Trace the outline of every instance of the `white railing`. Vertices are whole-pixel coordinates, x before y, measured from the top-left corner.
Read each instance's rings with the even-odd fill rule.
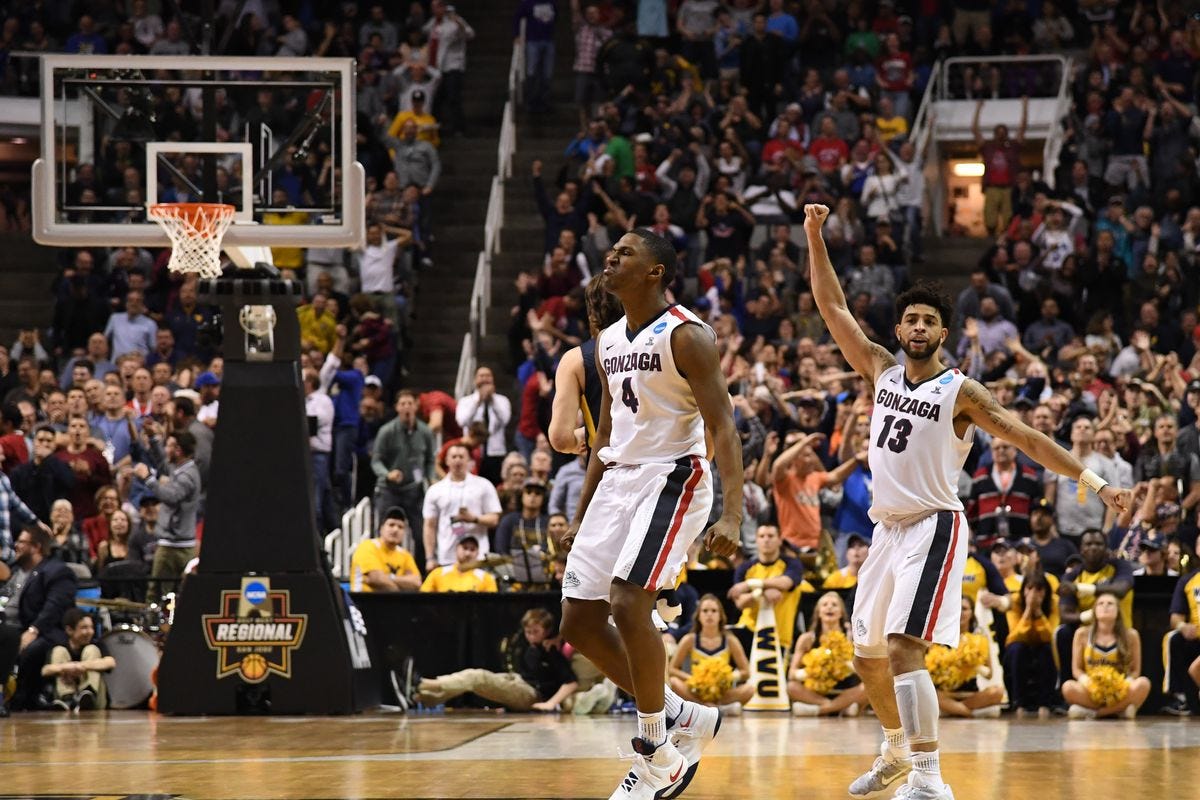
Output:
[[[1049,126],[1049,134],[1044,142],[1042,179],[1051,189],[1055,188],[1055,178],[1065,137],[1063,127],[1056,123],[1069,112],[1071,104],[1070,87],[1070,75],[1073,68],[1073,62],[1070,58],[1064,68],[1064,78],[1060,84],[1054,115],[1055,122]]]
[[[1057,63],[1059,71],[1058,86],[1070,82],[1070,61],[1066,56],[1050,54],[1046,55],[992,56],[984,58],[968,56],[954,57],[946,59],[941,64],[942,79],[939,88],[938,98],[941,100],[966,99],[965,95],[957,98],[953,93],[956,88],[953,76],[955,71],[961,69],[976,68],[982,71],[989,70],[993,67],[999,67],[1002,71],[1009,67],[1028,70]],[[1024,92],[1032,96],[1033,92]]]
[[[492,258],[501,251],[501,235],[504,218],[504,181],[512,175],[512,161],[516,148],[515,106],[519,104],[524,72],[524,22],[522,22],[521,33],[513,48],[509,74],[509,98],[504,107],[497,151],[497,167],[491,183],[484,227],[484,249],[479,253],[470,301],[468,331],[465,335],[455,382],[455,395],[460,397],[473,391],[473,379],[482,339],[487,333],[487,311],[491,303],[491,282]]]
[[[925,90],[916,116],[913,121],[911,137],[918,157],[924,152],[929,138],[932,134],[933,126],[936,121],[933,113],[934,99],[937,95],[937,89],[941,72],[939,63],[934,66]]]
[[[353,508],[343,514],[341,527],[329,533],[324,540],[325,551],[328,555],[334,577],[340,579],[348,579],[350,575],[350,564],[354,550],[360,542],[372,536],[374,530],[373,511],[370,498],[364,498]]]

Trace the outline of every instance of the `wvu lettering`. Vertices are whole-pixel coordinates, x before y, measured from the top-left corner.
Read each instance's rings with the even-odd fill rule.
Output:
[[[628,353],[604,359],[603,363],[605,371],[608,375],[636,371],[662,372],[660,353],[643,353]]]
[[[936,421],[939,420],[940,410],[940,404],[932,403],[927,401],[901,395],[886,389],[880,389],[875,402],[880,406],[902,413],[909,414]]]

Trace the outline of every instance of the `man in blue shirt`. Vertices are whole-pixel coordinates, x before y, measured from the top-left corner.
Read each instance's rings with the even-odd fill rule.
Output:
[[[341,369],[347,334],[346,326],[340,324],[336,326],[337,341],[321,369],[321,386],[327,392],[335,385],[338,391],[331,394],[334,407],[333,448],[333,489],[335,501],[343,510],[351,505],[351,477],[360,425],[360,407],[367,378],[362,372],[354,368]],[[373,382],[382,385],[377,377]]]
[[[105,331],[105,336],[109,339],[114,360],[134,351],[147,355],[155,351],[156,347],[157,324],[145,314],[146,309],[142,292],[134,290],[126,294],[126,311],[114,313],[109,319]]]

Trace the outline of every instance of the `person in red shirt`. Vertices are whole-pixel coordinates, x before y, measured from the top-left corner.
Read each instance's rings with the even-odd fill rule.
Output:
[[[29,456],[27,444],[21,428],[22,422],[22,414],[16,403],[6,403],[0,411],[0,467],[6,475],[10,475],[19,466],[28,462]]]
[[[762,164],[771,164],[786,158],[794,163],[804,155],[804,147],[800,142],[790,137],[791,131],[791,124],[786,117],[782,117],[777,121],[776,136],[765,143],[762,152]]]
[[[444,440],[449,441],[463,436],[463,430],[456,419],[456,412],[457,404],[454,398],[445,392],[437,390],[420,393],[418,400],[418,417],[428,424],[435,436],[441,435]]]
[[[911,56],[902,50],[898,36],[894,33],[886,35],[884,52],[878,61],[876,79],[881,89],[881,96],[891,97],[896,115],[909,119],[911,106],[910,95],[914,81],[914,75]]]
[[[813,549],[820,545],[821,528],[819,491],[823,488],[840,485],[854,470],[859,462],[853,457],[830,472],[825,471],[814,449],[825,436],[821,432],[799,436],[778,458],[770,468],[770,478],[781,532],[785,540],[799,551]]]
[[[55,457],[67,464],[75,475],[76,483],[67,498],[71,502],[76,519],[85,519],[97,515],[95,494],[98,489],[111,483],[112,479],[110,466],[99,449],[89,442],[90,427],[84,416],[72,416],[67,427],[68,444],[55,452]]]
[[[1015,140],[1010,138],[1007,126],[1003,124],[995,125],[993,141],[988,142],[983,139],[979,123],[984,100],[978,100],[971,129],[984,166],[983,184],[984,198],[984,222],[989,234],[999,236],[1004,232],[1013,213],[1011,191],[1020,163],[1020,149],[1025,136],[1028,106],[1028,97],[1022,99],[1022,115]]]
[[[846,142],[837,135],[836,123],[832,117],[827,116],[822,118],[819,131],[819,136],[810,143],[808,153],[816,159],[818,168],[823,175],[830,176],[839,171],[849,158],[849,148]]]

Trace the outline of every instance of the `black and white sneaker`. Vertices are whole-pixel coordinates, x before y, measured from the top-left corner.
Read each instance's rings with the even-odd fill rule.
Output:
[[[1181,694],[1176,694],[1171,696],[1169,700],[1162,708],[1163,712],[1170,715],[1180,717],[1192,716],[1192,711],[1187,701],[1186,697]]]
[[[98,706],[98,700],[94,691],[89,688],[84,688],[77,693],[75,702],[76,708],[80,711],[90,711],[95,710]]]
[[[63,698],[55,698],[50,704],[49,708],[52,710],[64,712],[68,713],[72,711],[73,707],[71,702]]]

